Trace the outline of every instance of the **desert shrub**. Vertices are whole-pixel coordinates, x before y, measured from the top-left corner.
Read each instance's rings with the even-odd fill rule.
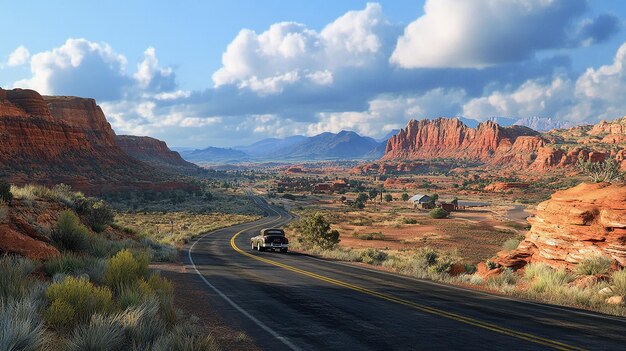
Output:
[[[9,183],[5,181],[0,181],[0,201],[4,201],[9,202],[13,199],[13,195],[11,191],[11,187]]]
[[[67,346],[67,350],[72,351],[82,351],[87,350],[94,351],[117,350],[121,349],[125,340],[124,335],[124,329],[119,317],[114,315],[110,316],[100,314],[96,314],[91,317],[90,322],[77,326],[74,330]]]
[[[558,269],[542,263],[530,264],[526,266],[524,272],[525,276],[530,282],[529,290],[536,293],[546,293],[553,292],[561,288],[573,280],[573,277],[563,269]]]
[[[610,268],[612,260],[606,257],[602,256],[596,256],[584,260],[578,263],[575,269],[576,273],[580,275],[588,275],[603,274],[608,272]]]
[[[470,264],[464,264],[464,266],[466,274],[474,274],[477,270],[477,269],[476,265]]]
[[[415,257],[415,262],[418,266],[420,268],[424,269],[435,265],[440,255],[434,249],[427,247],[420,249],[417,253]]]
[[[85,279],[76,278],[71,276],[67,276],[60,282],[51,284],[46,291],[46,297],[53,305],[55,300],[60,300],[73,308],[75,313],[75,321],[86,321],[94,314],[109,311],[112,307],[112,295],[111,290],[106,287],[98,287],[89,281]]]
[[[429,216],[434,219],[440,219],[447,218],[449,215],[449,213],[443,209],[441,208],[434,208],[436,209],[432,209],[429,213]]]
[[[353,236],[359,239],[364,240],[383,240],[384,238],[384,234],[380,232],[375,232],[371,233],[367,233],[357,234],[358,233],[353,234]]]
[[[196,324],[186,324],[176,326],[172,332],[165,336],[158,339],[152,351],[209,351],[218,350],[219,348],[210,334],[207,334],[205,330]]]
[[[18,299],[0,299],[0,350],[19,350],[32,351],[39,350],[45,342],[44,326],[38,314],[38,303],[29,297]]]
[[[44,318],[47,324],[53,328],[59,330],[63,330],[72,325],[74,321],[75,315],[75,311],[73,307],[66,301],[57,299],[53,301],[46,311],[45,310]]]
[[[2,255],[0,258],[0,300],[4,300],[13,297],[17,298],[23,296],[27,291],[31,282],[29,275],[35,268],[34,264],[28,259],[16,256]]]
[[[0,200],[0,223],[4,222],[6,219],[8,215],[8,209],[4,200]]]
[[[317,213],[307,215],[302,217],[298,222],[297,226],[301,233],[299,238],[305,245],[317,247],[324,249],[331,249],[339,243],[339,232],[336,230],[331,230],[330,224],[328,222],[321,213],[317,212]]]
[[[611,183],[621,181],[624,176],[620,169],[620,163],[610,157],[605,160],[596,162],[579,160],[577,164],[578,169],[584,174],[588,176],[594,183],[603,182],[607,182]]]
[[[485,261],[485,266],[486,264],[487,269],[492,270],[498,268],[498,264],[490,260],[486,260],[488,261]]]
[[[174,289],[172,284],[168,279],[164,278],[157,274],[152,273],[149,278],[150,279],[140,281],[143,283],[145,282],[146,286],[150,288],[150,290],[154,292],[159,296],[163,296],[169,298],[173,296]]]
[[[74,206],[76,212],[84,218],[89,226],[95,231],[99,233],[105,230],[107,226],[111,225],[114,221],[114,212],[104,201],[91,198],[80,198],[75,201]]]
[[[626,269],[623,269],[616,271],[611,274],[611,283],[614,294],[622,296],[626,296]]]
[[[519,246],[520,242],[520,240],[516,238],[510,238],[503,243],[503,249],[509,251],[514,250]]]
[[[412,218],[403,218],[402,221],[402,223],[407,224],[416,224],[419,222],[416,219]]]
[[[159,338],[166,334],[168,328],[159,313],[159,307],[157,303],[153,301],[149,301],[144,303],[127,309],[118,317],[123,327],[126,337],[133,346],[134,349],[143,350],[151,349]]]
[[[404,192],[406,193],[402,193],[401,197],[403,201],[408,201],[410,197],[408,193]]]
[[[384,199],[386,202],[390,202],[393,201],[393,196],[390,194],[385,194]]]
[[[88,253],[96,257],[103,258],[108,258],[114,255],[118,252],[124,249],[131,247],[133,243],[133,241],[129,239],[123,240],[111,240],[106,238],[101,235],[90,235],[87,243],[86,250]]]
[[[504,269],[501,273],[493,276],[488,279],[487,284],[489,287],[502,290],[506,290],[509,289],[517,283],[517,277],[511,269]]]
[[[105,274],[105,280],[107,285],[118,291],[124,286],[133,284],[140,278],[147,276],[149,260],[148,256],[144,255],[139,255],[136,258],[131,251],[126,249],[119,252],[107,262]]]
[[[67,252],[60,256],[47,260],[44,264],[44,271],[49,276],[53,276],[58,273],[69,274],[73,274],[86,273],[87,268],[92,265],[95,264],[96,258],[89,256],[82,256],[69,252]]]
[[[281,196],[285,199],[292,200],[296,200],[296,196],[292,194],[288,193],[286,193]]]
[[[152,254],[152,260],[158,262],[173,262],[177,260],[178,256],[178,251],[175,247],[157,242],[151,239],[147,238],[143,238],[140,240],[140,244],[145,247],[150,249]]]
[[[73,251],[79,251],[85,249],[87,246],[89,233],[87,228],[81,224],[79,218],[73,211],[65,210],[61,214],[57,223],[56,227],[52,232],[52,240],[62,249]]]
[[[388,258],[388,254],[386,252],[372,248],[368,248],[361,252],[360,257],[361,255],[361,261],[368,264],[379,265],[383,262]]]

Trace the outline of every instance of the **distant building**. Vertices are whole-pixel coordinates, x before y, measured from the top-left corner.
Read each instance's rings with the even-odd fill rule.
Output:
[[[325,192],[329,192],[333,190],[333,183],[318,183],[313,185],[313,192],[319,192],[317,193]]]
[[[409,198],[408,202],[414,204],[412,205],[417,205],[422,204],[429,203],[431,199],[428,195],[418,194],[417,194]]]

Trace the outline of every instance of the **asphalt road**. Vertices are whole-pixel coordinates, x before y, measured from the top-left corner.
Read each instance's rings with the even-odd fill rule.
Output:
[[[290,221],[293,216],[278,208],[271,208],[257,198],[269,215],[261,220],[208,233],[189,246],[186,259],[191,279],[202,279],[207,290],[208,301],[198,301],[198,309],[209,303],[227,322],[245,331],[262,349],[269,350],[531,350],[569,349],[626,350],[626,319],[566,308],[511,299],[490,294],[396,275],[294,253],[257,252],[250,249],[249,238],[258,234],[260,228],[280,226]]]

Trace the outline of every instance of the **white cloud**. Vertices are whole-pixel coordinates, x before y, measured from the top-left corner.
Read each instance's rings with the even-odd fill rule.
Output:
[[[284,88],[297,82],[306,82],[301,78],[306,77],[308,82],[318,85],[331,85],[334,81],[334,71],[346,67],[362,67],[374,62],[381,53],[385,26],[390,26],[384,18],[380,5],[371,3],[361,11],[350,11],[329,24],[320,32],[309,29],[303,24],[291,22],[282,22],[271,25],[269,29],[259,34],[247,29],[242,30],[228,46],[222,57],[223,66],[213,74],[213,80],[216,87],[233,84],[241,88],[248,88],[260,94],[276,94],[282,92]]]
[[[30,53],[28,49],[24,46],[22,45],[17,48],[10,54],[8,59],[7,62],[7,66],[12,67],[20,66],[25,64],[29,62],[28,61],[30,57]]]
[[[586,11],[586,0],[514,0],[508,1],[486,0],[427,0],[424,6],[424,14],[406,27],[404,33],[398,40],[390,61],[403,68],[440,68],[444,67],[465,68],[480,68],[492,65],[529,59],[537,50],[566,47],[573,44],[573,21]]]
[[[155,48],[150,47],[144,51],[144,58],[142,62],[138,64],[136,73],[132,75],[137,82],[139,87],[143,89],[160,91],[173,89],[175,86],[175,76],[172,69],[169,67],[159,67]]]

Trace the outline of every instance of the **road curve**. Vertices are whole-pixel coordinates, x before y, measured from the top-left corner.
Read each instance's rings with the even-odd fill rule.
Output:
[[[257,252],[250,249],[249,238],[257,234],[260,228],[283,225],[294,218],[282,209],[271,207],[257,197],[256,201],[270,214],[254,223],[242,224],[208,233],[189,245],[185,260],[188,270],[201,278],[207,290],[208,301],[198,301],[198,308],[209,303],[226,321],[244,330],[262,349],[283,350],[387,350],[446,349],[480,350],[489,349],[532,350],[556,349],[561,350],[624,350],[626,346],[626,319],[566,308],[511,299],[477,291],[420,280],[294,253]]]

